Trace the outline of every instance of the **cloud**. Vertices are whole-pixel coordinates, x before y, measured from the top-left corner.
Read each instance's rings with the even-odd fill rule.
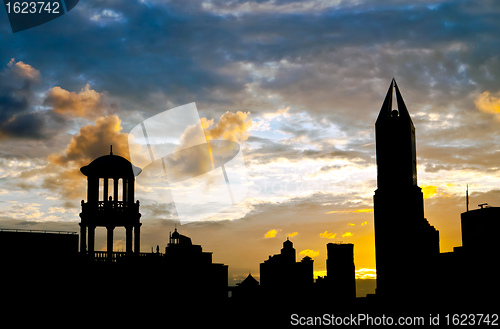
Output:
[[[299,252],[299,255],[307,256],[311,258],[313,258],[319,255],[320,254],[319,250],[316,250],[306,249]]]
[[[213,120],[209,121],[205,119],[201,121],[204,123],[205,134],[208,140],[220,139],[241,142],[247,140],[249,134],[249,130],[252,126],[252,122],[249,112],[243,112],[239,111],[235,113],[227,111],[219,119],[218,123],[212,128]]]
[[[45,213],[40,210],[41,204],[37,203],[24,202],[10,201],[8,206],[0,215],[3,216],[8,216],[12,218],[19,219],[23,219],[31,221],[43,220]]]
[[[202,8],[207,11],[219,15],[238,16],[252,14],[261,14],[278,13],[280,14],[317,13],[327,9],[336,9],[344,7],[348,7],[359,3],[359,1],[344,1],[340,0],[336,1],[325,1],[321,0],[303,1],[234,1],[229,2],[223,1],[215,1],[202,1]]]
[[[54,87],[47,92],[43,104],[47,106],[51,106],[55,112],[72,117],[95,119],[104,114],[108,107],[103,98],[103,94],[91,89],[89,84],[86,84],[84,88],[81,89],[79,93],[68,91],[57,86]]]
[[[346,233],[342,234],[342,237],[352,237],[353,235],[353,233],[349,232],[344,232]]]
[[[478,96],[474,101],[476,108],[483,112],[488,113],[495,114],[500,122],[500,92],[494,93],[496,94],[492,94],[488,91],[485,91]]]
[[[327,231],[324,232],[319,234],[320,237],[324,238],[333,239],[335,238],[337,234],[335,233],[330,233]]]
[[[88,165],[92,161],[97,158],[104,155],[109,154],[109,146],[113,144],[113,153],[128,158],[128,138],[127,134],[122,132],[121,120],[115,115],[96,118],[95,123],[81,127],[78,133],[72,137],[64,152],[58,153],[54,153],[48,156],[49,164],[45,170],[47,172],[43,183],[43,187],[53,191],[57,191],[66,198],[73,199],[82,198],[85,194],[86,189],[84,177],[79,170],[82,166]]]
[[[49,207],[47,210],[43,209],[43,205],[39,203],[29,202],[7,201],[7,205],[2,205],[0,212],[0,218],[8,218],[33,222],[57,222],[66,220],[64,213],[71,212],[76,220],[78,217],[75,209],[69,209],[58,207]]]
[[[429,185],[422,185],[421,188],[422,188],[423,198],[425,199],[433,197],[437,192],[437,186]]]
[[[286,117],[288,112],[290,109],[289,105],[288,107],[279,109],[275,112],[271,112],[265,113],[262,114],[262,117],[268,120],[278,119],[279,121],[281,118],[282,117]]]
[[[98,13],[94,14],[89,20],[94,21],[100,23],[101,25],[105,25],[109,23],[117,22],[122,23],[126,21],[122,14],[113,10],[109,9],[104,9]]]
[[[252,146],[245,152],[246,158],[250,163],[265,164],[281,159],[296,162],[306,160],[337,160],[343,163],[342,165],[328,162],[318,169],[317,175],[331,173],[335,173],[335,169],[342,169],[352,165],[365,166],[373,164],[373,155],[371,147],[366,147],[366,141],[361,142],[356,139],[348,139],[341,131],[341,127],[336,124],[331,124],[306,112],[285,116],[279,121],[274,120],[270,122],[268,131],[251,130],[252,134],[246,144]],[[256,118],[258,124],[262,126],[262,120]]]
[[[39,81],[40,77],[40,72],[32,66],[21,61],[15,62],[14,58],[13,57],[7,65],[10,69],[12,69],[13,74],[19,77],[26,79],[26,81]]]
[[[0,72],[0,137],[30,138],[37,139],[46,138],[50,133],[50,128],[58,124],[61,120],[56,115],[33,109],[36,102],[35,94],[40,80],[40,72],[32,66],[21,61],[16,62],[14,58],[12,58],[5,69]]]
[[[326,1],[282,3],[272,1],[219,3],[209,2],[178,5],[173,2],[148,1],[147,4],[108,2],[78,7],[79,11],[72,16],[75,24],[61,33],[58,22],[54,28],[61,36],[60,45],[86,56],[73,56],[71,61],[64,60],[66,51],[59,54],[39,46],[55,36],[48,33],[28,36],[21,41],[23,46],[41,58],[61,76],[63,71],[73,73],[60,78],[66,82],[95,79],[108,90],[140,104],[149,101],[142,95],[144,90],[168,90],[168,100],[180,104],[181,100],[197,98],[215,108],[217,103],[235,105],[254,111],[268,111],[265,105],[283,101],[285,107],[294,103],[345,122],[359,119],[358,113],[369,114],[371,98],[379,92],[377,83],[394,75],[411,83],[413,89],[424,95],[449,96],[446,89],[451,83],[458,94],[472,83],[486,79],[476,63],[495,65],[496,48],[484,41],[495,35],[497,23],[484,17],[492,14],[491,4],[482,4],[470,11],[467,4],[442,3],[430,8],[425,2],[410,6],[390,1],[375,7],[368,1],[355,1],[355,10],[349,5],[341,5],[342,10],[332,10],[339,4]],[[126,24],[99,25],[95,22],[104,18],[113,20],[125,18]],[[234,16],[242,6],[249,9],[243,16]],[[215,8],[226,8],[228,16],[221,16]],[[112,32],[117,36],[112,42],[106,37]],[[272,10],[256,10],[264,5]],[[163,37],[163,30],[173,32]],[[477,39],[478,29],[484,38]],[[471,22],[466,27],[458,22]],[[340,111],[354,107],[356,111]],[[162,35],[165,42],[156,42]],[[6,54],[13,46],[6,45]],[[265,91],[262,98],[258,96],[260,91]],[[352,102],[359,106],[347,107]],[[285,10],[290,4],[294,10]]]
[[[201,126],[204,130],[205,137],[209,144],[203,144],[199,145],[200,137],[199,125],[191,125],[186,127],[180,138],[180,144],[175,148],[175,152],[164,159],[169,181],[180,181],[207,173],[217,164],[226,162],[234,157],[241,148],[236,143],[218,143],[213,140],[222,140],[238,142],[245,141],[248,137],[248,131],[252,124],[249,113],[237,112],[235,113],[227,112],[222,115],[214,127],[214,119],[200,118]],[[207,184],[212,184],[213,182],[210,178]]]
[[[96,158],[108,154],[110,145],[113,145],[113,153],[129,159],[128,148],[128,134],[122,132],[123,128],[120,120],[116,114],[103,117],[97,118],[94,124],[91,124],[81,127],[78,133],[72,137],[70,142],[65,150],[62,154],[53,154],[49,156],[49,160],[54,164],[65,165],[71,162],[81,165],[85,165]]]
[[[265,233],[264,238],[272,238],[276,237],[276,236],[278,232],[277,230],[273,229]]]
[[[287,237],[293,237],[297,235],[299,233],[297,232],[293,232],[288,234],[287,233]]]
[[[26,111],[24,112],[20,112],[13,115],[6,121],[0,123],[0,137],[9,138],[32,139],[40,139],[45,140],[55,135],[65,124],[65,120],[51,112]]]
[[[74,164],[69,164],[64,166],[60,165],[54,165],[49,163],[47,166],[38,173],[41,177],[42,183],[38,186],[49,192],[51,197],[58,199],[73,200],[83,200],[86,196],[86,180],[79,170],[81,166]]]
[[[29,139],[50,139],[67,127],[68,119],[72,117],[84,118],[93,120],[111,111],[116,105],[107,103],[103,94],[90,89],[90,85],[86,84],[79,93],[71,92],[56,86],[45,92],[45,96],[41,96],[43,85],[40,72],[32,66],[21,61],[16,62],[13,57],[5,69],[0,74],[0,137],[11,137]]]
[[[82,7],[73,17],[81,28],[70,28],[63,33],[69,49],[88,56],[74,56],[71,61],[61,61],[63,54],[47,55],[48,49],[37,49],[47,65],[62,77],[61,71],[73,73],[60,78],[65,86],[75,85],[77,81],[94,80],[106,90],[123,98],[127,103],[143,112],[152,112],[164,104],[149,104],[150,99],[144,95],[144,90],[165,91],[165,97],[170,102],[178,104],[194,98],[207,104],[211,112],[220,115],[221,104],[243,108],[256,116],[259,112],[268,113],[270,108],[287,108],[291,105],[306,109],[315,115],[325,115],[328,121],[340,123],[341,129],[356,130],[360,127],[360,117],[374,117],[373,103],[379,93],[385,94],[386,84],[379,88],[380,80],[394,76],[412,85],[406,89],[414,91],[413,99],[427,99],[418,95],[432,95],[437,99],[453,99],[445,87],[452,83],[458,94],[482,78],[478,69],[474,69],[475,52],[470,45],[478,44],[481,62],[494,58],[496,52],[477,40],[470,31],[457,24],[444,28],[440,18],[455,18],[482,26],[481,32],[489,33],[488,23],[480,17],[488,12],[486,6],[478,6],[473,13],[464,6],[445,4],[429,9],[425,3],[409,7],[393,3],[375,8],[369,2],[357,2],[355,12],[348,10],[349,6],[340,11],[320,10],[313,15],[302,8],[294,13],[278,11],[248,12],[237,19],[233,16],[221,17],[214,11],[194,3],[187,6],[179,6],[171,3],[150,2],[146,5],[109,3]],[[113,24],[98,26],[91,18],[104,13],[109,17],[126,17],[128,24]],[[164,30],[172,30],[161,44],[155,41]],[[102,31],[116,34],[115,42],[107,42]],[[249,3],[234,2],[225,9],[243,6],[255,7]],[[308,2],[305,7],[323,8],[326,2],[319,1],[323,4],[317,7]],[[467,74],[456,73],[462,66],[467,68]],[[443,31],[447,37],[429,31]],[[276,2],[265,1],[266,5],[275,6]],[[36,35],[42,39],[41,44],[48,36]],[[33,40],[27,37],[26,46]],[[396,26],[408,26],[402,30]],[[193,30],[193,21],[198,28]]]

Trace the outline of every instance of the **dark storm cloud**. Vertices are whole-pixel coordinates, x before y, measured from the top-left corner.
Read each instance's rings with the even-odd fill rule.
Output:
[[[235,34],[228,39],[225,29],[212,28],[222,19],[208,15],[202,18],[173,14],[166,6],[150,7],[134,2],[102,2],[98,4],[80,4],[72,13],[61,18],[60,25],[48,24],[24,34],[22,40],[15,40],[15,36],[9,36],[12,48],[5,51],[22,52],[29,61],[43,72],[47,72],[53,83],[59,85],[68,90],[79,90],[83,84],[88,82],[111,93],[139,102],[147,98],[149,93],[160,91],[167,93],[174,99],[210,98],[213,91],[232,93],[242,88],[242,80],[216,71],[224,65],[225,59],[218,46],[213,47],[210,43],[211,39],[229,43],[234,43]],[[115,21],[108,19],[103,24],[102,17],[110,17],[114,14],[103,15],[103,11],[115,14],[123,18]],[[65,50],[57,52],[54,48]],[[54,34],[59,38],[53,39]]]
[[[443,114],[452,113],[461,125],[454,129],[431,129],[429,125],[416,122],[421,144],[426,142],[426,135],[438,140],[455,133],[467,123],[467,111],[474,111],[474,96],[486,90],[497,92],[500,88],[495,72],[500,71],[500,42],[497,37],[499,4],[493,1],[445,1],[437,3],[423,2],[411,5],[397,1],[341,3],[330,8],[320,1],[311,6],[297,2],[210,2],[190,1],[177,2],[153,1],[138,2],[100,1],[81,3],[67,15],[31,30],[3,36],[0,60],[7,62],[13,55],[41,70],[49,86],[58,85],[67,90],[78,91],[89,82],[94,89],[107,92],[121,101],[121,116],[126,117],[126,111],[136,111],[144,118],[172,106],[196,101],[204,116],[216,117],[228,110],[248,110],[254,114],[281,106],[291,106],[291,112],[305,110],[313,116],[323,117],[351,135],[358,130],[371,130],[391,78],[396,78],[412,115],[421,111]],[[314,134],[291,127],[298,134]],[[250,10],[242,11],[243,3]]]
[[[0,120],[3,122],[7,121],[13,116],[19,113],[22,113],[28,110],[32,99],[33,87],[39,80],[39,72],[30,66],[20,62],[16,63],[12,58],[4,69],[3,67],[0,73],[0,79],[2,83],[0,85]]]
[[[55,113],[51,112],[36,110],[36,98],[35,94],[39,91],[40,72],[30,65],[26,64],[21,61],[17,62],[12,58],[4,69],[0,73],[0,137],[28,138],[33,139],[43,139],[54,134],[60,127],[64,125],[64,119]]]
[[[447,2],[440,5],[413,5],[385,3],[374,5],[369,2],[350,7],[346,5],[322,10],[313,14],[296,12],[274,12],[244,13],[240,15],[219,15],[203,9],[200,2],[165,3],[152,1],[147,3],[106,1],[79,5],[69,14],[55,21],[23,34],[23,40],[17,40],[1,53],[20,51],[41,69],[52,71],[54,80],[63,84],[63,88],[74,90],[90,80],[95,81],[97,87],[141,104],[150,92],[164,92],[172,102],[177,104],[194,100],[212,106],[235,106],[235,100],[251,98],[245,88],[248,83],[254,83],[264,92],[276,92],[292,103],[323,113],[327,112],[339,120],[352,124],[357,113],[337,114],[355,106],[357,111],[372,111],[372,100],[381,93],[394,75],[414,94],[415,100],[430,92],[432,82],[437,96],[450,96],[470,89],[469,80],[492,85],[480,65],[490,60],[494,68],[498,44],[494,35],[497,25],[495,3]],[[253,76],[233,63],[261,63],[280,62],[275,78],[266,79]],[[453,42],[459,42],[465,46],[453,52]],[[457,72],[462,64],[468,67],[464,73]],[[57,41],[49,40],[57,29]],[[65,51],[54,52],[54,46]]]

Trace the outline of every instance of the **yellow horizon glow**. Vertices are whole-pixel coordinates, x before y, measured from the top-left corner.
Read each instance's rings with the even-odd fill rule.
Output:
[[[375,210],[372,208],[369,208],[365,209],[347,210],[336,211],[338,210],[332,211],[330,211],[325,214],[339,214],[356,213],[367,213],[372,212]]]
[[[355,279],[360,280],[375,280],[377,276],[376,275],[376,269],[368,268],[360,268],[362,269],[355,270]],[[316,270],[318,271],[313,271],[313,276],[316,281],[319,277],[323,277],[327,276],[327,270]]]
[[[308,256],[312,258],[313,258],[319,255],[320,254],[319,250],[316,250],[306,249],[299,252],[299,255]]]

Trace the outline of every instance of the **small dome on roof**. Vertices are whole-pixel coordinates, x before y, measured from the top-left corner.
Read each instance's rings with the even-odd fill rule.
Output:
[[[285,248],[289,247],[287,248],[291,248],[293,247],[293,243],[290,241],[288,237],[287,236],[287,240],[283,242],[283,247]]]
[[[112,150],[109,155],[102,156],[94,160],[88,165],[81,168],[80,170],[84,175],[88,176],[109,177],[111,178],[116,177],[120,178],[135,177],[141,173],[142,169],[133,165],[130,161],[122,157],[117,155],[113,155]]]
[[[172,232],[172,239],[179,239],[180,235],[175,227],[174,232],[173,234]]]

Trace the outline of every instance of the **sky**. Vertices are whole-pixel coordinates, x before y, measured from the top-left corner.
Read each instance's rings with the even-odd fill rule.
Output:
[[[12,33],[5,10],[0,10],[0,227],[78,231],[80,201],[86,199],[86,179],[78,169],[100,156],[108,154],[112,143],[113,153],[129,158],[128,133],[141,122],[164,111],[195,102],[206,138],[232,140],[241,146],[248,186],[246,196],[235,206],[205,220],[181,224],[169,189],[166,197],[152,187],[146,170],[139,176],[135,195],[141,203],[141,251],[165,247],[173,227],[213,254],[213,261],[229,265],[230,284],[240,281],[250,273],[259,279],[259,264],[280,250],[287,237],[293,242],[299,259],[307,255],[314,259],[315,275],[325,275],[327,242],[354,243],[357,278],[375,278],[375,258],[373,220],[373,196],[376,186],[374,124],[392,78],[396,79],[416,128],[418,183],[424,192],[426,219],[440,231],[440,252],[448,252],[461,245],[460,213],[465,211],[465,190],[468,183],[472,210],[481,202],[500,207],[500,79],[500,42],[498,38],[500,6],[496,1],[323,1],[250,1],[82,0],[72,11],[50,22],[18,33]],[[115,229],[115,250],[124,249],[125,230]],[[106,249],[105,228],[97,229],[96,250]]]

